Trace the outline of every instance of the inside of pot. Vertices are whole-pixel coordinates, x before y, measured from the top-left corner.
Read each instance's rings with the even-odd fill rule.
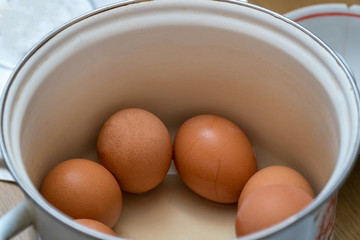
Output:
[[[330,67],[332,59],[324,60],[322,54],[328,54],[321,47],[304,45],[295,37],[305,35],[298,30],[281,30],[282,24],[278,19],[266,18],[260,22],[254,20],[252,16],[241,15],[236,19],[228,16],[220,19],[205,11],[198,21],[191,22],[196,12],[187,11],[180,21],[178,17],[151,12],[141,18],[129,16],[118,8],[105,14],[84,20],[58,34],[33,54],[16,76],[23,80],[14,82],[9,92],[9,105],[12,101],[14,109],[8,120],[14,122],[9,132],[21,140],[12,146],[23,161],[18,163],[20,169],[24,163],[24,170],[35,188],[39,188],[42,180],[49,170],[65,159],[85,157],[97,161],[96,150],[96,139],[102,124],[113,113],[126,107],[139,107],[154,113],[164,122],[173,137],[180,125],[191,116],[204,113],[217,114],[228,118],[237,123],[249,137],[255,148],[259,168],[276,164],[287,165],[301,172],[311,183],[316,193],[320,192],[332,174],[338,158],[340,146],[340,117],[334,102],[343,99],[342,93],[338,91],[336,97],[329,88],[334,87],[337,76]],[[175,174],[168,176],[160,186],[147,194],[139,195],[124,194],[124,210],[115,229],[123,237],[139,237],[143,234],[161,232],[166,234],[182,233],[177,235],[181,240],[186,235],[219,239],[210,229],[216,229],[224,239],[234,238],[234,218],[237,206],[213,204],[193,194]],[[277,20],[278,28],[273,26]],[[156,215],[156,220],[151,220]]]

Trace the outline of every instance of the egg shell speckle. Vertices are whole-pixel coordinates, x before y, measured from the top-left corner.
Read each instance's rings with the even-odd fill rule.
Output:
[[[244,187],[242,191],[239,199],[238,206],[243,202],[250,193],[262,187],[273,184],[284,184],[293,186],[301,189],[307,193],[312,197],[315,197],[314,191],[308,181],[297,171],[289,167],[277,165],[265,167],[254,174],[247,182]]]
[[[40,191],[44,198],[59,210],[73,218],[77,219],[82,218],[94,219],[103,223],[112,228],[119,218],[122,208],[122,193],[116,180],[109,171],[98,163],[85,159],[71,159],[61,163],[53,168],[46,176],[43,181],[41,186]]]
[[[312,202],[313,198],[308,194],[302,190],[294,186],[277,184],[273,184],[258,189],[252,192],[243,202],[238,211],[236,219],[236,234],[238,237],[259,231],[276,224],[286,219],[302,210],[305,207]]]
[[[172,143],[170,135],[166,127],[158,117],[151,113],[145,110],[137,108],[128,108],[119,111],[114,114],[105,122],[100,131],[97,143],[97,150],[99,161],[103,165],[114,175],[123,191],[134,193],[139,193],[146,192],[154,188],[161,183],[167,173],[171,163],[172,157]]]
[[[104,224],[98,221],[90,219],[76,219],[75,221],[85,226],[94,230],[96,230],[103,233],[114,236],[117,236],[115,232],[110,228]]]
[[[193,117],[184,122],[177,131],[174,142],[174,160],[177,171],[186,185],[196,193],[209,200],[221,203],[233,203],[237,202],[241,191],[246,182],[257,170],[257,166],[254,149],[248,138],[242,130],[233,122],[223,117],[215,115],[206,114]]]

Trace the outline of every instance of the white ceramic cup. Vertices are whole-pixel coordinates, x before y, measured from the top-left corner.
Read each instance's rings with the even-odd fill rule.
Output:
[[[51,206],[40,194],[38,190],[42,180],[48,171],[63,160],[76,157],[87,157],[96,161],[95,145],[98,132],[104,121],[115,111],[128,107],[141,107],[154,113],[165,123],[173,136],[180,124],[190,116],[203,113],[214,113],[230,118],[242,127],[254,145],[260,167],[276,164],[291,166],[299,171],[310,181],[317,195],[313,203],[294,216],[274,226],[240,239],[324,239],[332,235],[337,192],[350,172],[356,158],[359,144],[359,94],[354,80],[342,60],[320,40],[303,28],[280,15],[259,7],[238,1],[157,0],[153,1],[128,1],[97,10],[68,23],[51,34],[31,50],[14,71],[7,85],[1,101],[1,149],[8,167],[25,194],[27,199],[0,219],[0,238],[5,238],[32,224],[42,239],[114,239],[81,226]],[[193,209],[189,199],[189,205],[172,204],[171,208],[180,215],[172,219],[172,213],[162,212],[166,223],[174,221],[173,225],[145,232],[146,239],[190,239],[208,234],[208,240],[212,237],[235,238],[235,218],[226,225],[231,233],[221,230],[219,218],[202,218],[198,210],[209,203],[201,198]],[[133,232],[122,229],[119,236],[131,238],[147,226],[133,216],[136,225]],[[125,219],[118,220],[130,223],[137,205],[123,205]],[[183,223],[189,222],[192,228],[170,229],[187,214]],[[153,229],[161,225],[156,218],[151,221]],[[206,221],[218,227],[203,226]],[[172,200],[185,202],[181,197]]]

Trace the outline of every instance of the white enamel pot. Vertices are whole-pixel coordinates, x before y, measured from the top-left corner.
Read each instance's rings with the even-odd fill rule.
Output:
[[[76,157],[87,157],[96,161],[95,146],[98,131],[105,120],[114,112],[126,107],[140,107],[152,112],[161,118],[173,136],[180,124],[189,117],[201,113],[214,113],[230,118],[242,127],[254,145],[260,167],[276,164],[291,166],[299,171],[310,181],[317,195],[313,203],[294,216],[274,226],[240,239],[326,239],[331,236],[334,221],[337,192],[348,176],[356,160],[359,143],[359,92],[347,66],[331,49],[305,29],[284,17],[268,10],[241,1],[181,0],[157,0],[153,1],[129,1],[96,10],[72,21],[53,32],[31,50],[15,69],[7,84],[1,100],[1,149],[6,163],[27,199],[0,219],[0,238],[5,238],[32,224],[42,239],[115,239],[76,224],[71,219],[54,208],[42,197],[38,190],[46,173],[59,162]],[[155,189],[152,194],[163,204],[148,201],[148,209],[160,208],[147,222],[151,228],[147,228],[140,211],[134,211],[144,206],[130,203],[130,195],[115,230],[121,238],[160,239],[235,239],[235,207],[214,205],[219,209],[230,212],[227,219],[207,214],[202,207],[215,208],[205,200],[191,197],[185,199],[181,196],[165,201],[170,194],[166,189],[159,198]],[[166,180],[160,188],[172,183]],[[170,188],[173,193],[180,190]]]

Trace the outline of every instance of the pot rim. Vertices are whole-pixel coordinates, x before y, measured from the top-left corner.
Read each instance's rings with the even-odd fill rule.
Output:
[[[0,129],[1,127],[0,147],[6,164],[18,184],[27,197],[33,204],[51,217],[55,218],[63,225],[71,229],[77,229],[90,237],[101,236],[102,240],[105,234],[94,234],[94,230],[84,231],[85,228],[76,224],[70,223],[69,218],[60,213],[44,201],[35,194],[23,183],[9,157],[4,139],[3,128],[4,109],[9,90],[15,80],[18,73],[31,57],[44,45],[53,38],[70,27],[96,15],[122,7],[138,3],[149,2],[154,0],[127,0],[109,5],[91,11],[69,21],[48,34],[39,42],[31,48],[17,65],[10,76],[4,88],[0,101]],[[321,205],[330,200],[331,197],[335,196],[350,174],[355,164],[359,149],[360,137],[359,133],[360,127],[358,123],[356,131],[356,139],[353,151],[351,155],[351,160],[344,170],[340,180],[334,184],[333,188],[324,194],[322,196],[293,217],[273,226],[252,234],[237,239],[256,239],[268,237],[299,221],[308,215],[315,212]],[[356,100],[357,112],[360,112],[359,104],[360,100],[358,88],[354,77],[349,68],[342,58],[332,50],[329,46],[308,30],[297,23],[282,15],[275,12],[253,4],[241,1],[233,0],[204,0],[204,2],[221,2],[227,4],[239,5],[274,17],[298,29],[311,38],[331,55],[344,72],[354,91],[354,95]],[[106,236],[111,239],[120,239],[115,237]],[[358,114],[358,122],[360,122],[360,114]]]

